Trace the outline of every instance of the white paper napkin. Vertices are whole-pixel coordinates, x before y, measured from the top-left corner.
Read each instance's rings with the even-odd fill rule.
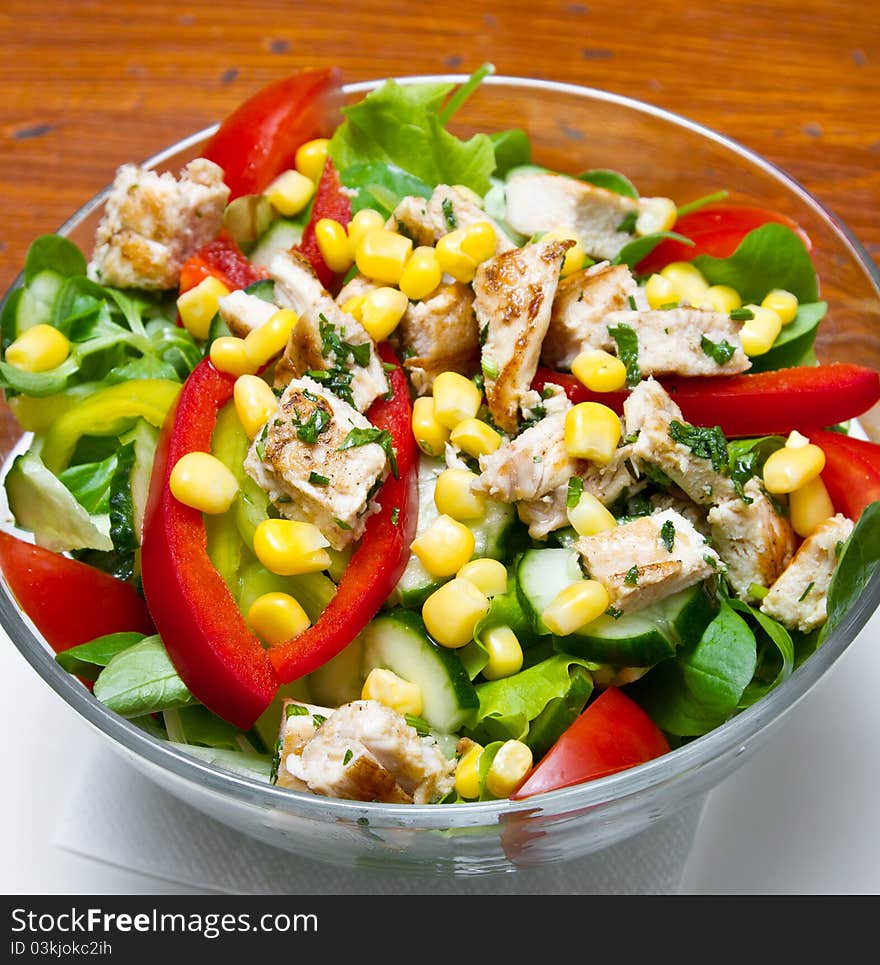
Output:
[[[117,866],[196,888],[236,894],[664,894],[677,893],[704,803],[694,804],[630,839],[583,858],[546,867],[473,878],[436,878],[351,870],[309,860],[266,845],[202,815],[149,781],[107,748],[98,748],[79,772],[55,828],[55,843],[64,849]]]

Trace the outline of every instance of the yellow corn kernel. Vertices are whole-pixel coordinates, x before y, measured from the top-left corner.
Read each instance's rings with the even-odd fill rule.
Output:
[[[457,572],[457,578],[470,581],[489,598],[506,592],[508,585],[508,573],[506,567],[499,560],[488,558],[478,558],[467,563]]]
[[[411,549],[431,575],[437,577],[448,577],[456,573],[473,555],[475,544],[474,534],[467,526],[448,515],[442,513],[424,533],[412,542]]]
[[[360,242],[366,233],[384,228],[385,220],[379,212],[370,208],[364,208],[355,213],[347,227],[347,231],[352,251],[356,252]]]
[[[384,286],[372,290],[365,295],[361,308],[361,323],[369,335],[377,342],[385,340],[396,328],[406,311],[409,303],[406,295],[398,289]]]
[[[595,620],[607,610],[610,603],[608,592],[602,584],[594,580],[580,580],[561,590],[541,615],[541,619],[551,633],[561,636],[569,635]]]
[[[197,451],[187,453],[176,462],[169,477],[169,488],[175,499],[187,506],[208,514],[220,514],[227,511],[235,499],[239,489],[238,481],[230,469],[214,456],[206,452]]]
[[[454,578],[433,592],[425,602],[422,609],[422,617],[429,635],[440,645],[450,649],[456,649],[464,646],[472,640],[476,624],[488,611],[490,605],[489,600],[474,584],[467,580]]]
[[[575,458],[588,459],[600,465],[607,465],[614,456],[621,434],[620,420],[613,410],[601,403],[585,402],[574,406],[566,412],[564,435],[566,449],[569,455]]]
[[[252,630],[266,643],[271,647],[280,645],[304,632],[310,625],[309,617],[296,599],[288,594],[281,592],[269,592],[258,597],[250,606],[247,613],[247,621]]]
[[[491,258],[495,255],[498,241],[496,231],[490,222],[484,221],[474,223],[466,227],[460,243],[461,250],[479,264]]]
[[[645,294],[650,308],[655,310],[678,304],[679,298],[677,289],[670,280],[659,274],[655,273],[650,276],[645,286]]]
[[[313,179],[291,168],[279,175],[264,191],[264,195],[279,213],[288,217],[298,214],[307,206],[315,191],[316,186]]]
[[[443,453],[446,442],[450,439],[450,430],[436,419],[434,411],[434,400],[430,397],[423,396],[416,399],[413,404],[412,417],[412,429],[414,437],[421,451],[430,456],[438,456]]]
[[[825,465],[825,454],[819,446],[811,443],[794,447],[786,446],[771,454],[764,463],[763,474],[764,485],[768,492],[774,494],[791,493],[811,482],[820,475]]]
[[[820,475],[789,494],[789,509],[791,525],[797,535],[805,538],[811,535],[817,527],[826,520],[833,516],[835,511],[829,493]]]
[[[641,197],[639,201],[639,213],[636,220],[635,233],[642,236],[671,230],[677,219],[678,215],[677,206],[672,199],[665,197]]]
[[[510,676],[520,671],[523,663],[523,652],[518,639],[512,629],[507,626],[497,626],[482,634],[482,641],[488,653],[488,662],[482,672],[484,677],[488,680],[495,680]]]
[[[359,322],[362,320],[362,307],[367,294],[360,294],[348,298],[342,306],[342,310],[353,317]]]
[[[480,519],[485,516],[486,502],[483,496],[471,491],[471,485],[478,477],[467,469],[447,469],[439,475],[435,483],[434,502],[439,512],[458,520]]]
[[[580,353],[573,361],[571,365],[571,371],[589,390],[597,392],[609,392],[621,390],[626,384],[626,367],[620,359],[606,351],[595,349],[589,349]]]
[[[487,423],[476,418],[468,418],[459,422],[451,432],[450,441],[461,450],[476,458],[494,452],[500,447],[502,440],[501,435]]]
[[[579,501],[575,506],[567,508],[567,514],[569,521],[580,536],[590,536],[616,527],[617,521],[611,512],[601,502],[596,496],[588,492],[582,492]]]
[[[451,276],[457,281],[464,283],[472,282],[476,272],[478,262],[461,247],[464,236],[464,229],[458,229],[441,237],[436,243],[435,252],[442,271]]]
[[[213,340],[210,347],[210,359],[213,365],[218,371],[237,376],[254,373],[257,368],[247,355],[243,339],[231,336],[222,336]]]
[[[342,273],[347,271],[353,263],[354,257],[346,230],[338,221],[328,218],[322,218],[315,224],[315,239],[322,257],[328,268],[335,273]]]
[[[258,368],[267,363],[286,348],[290,335],[298,321],[298,315],[290,309],[279,309],[265,323],[249,332],[244,340],[244,349],[247,356],[254,365]]]
[[[248,437],[253,439],[266,423],[278,406],[278,401],[270,386],[263,379],[251,374],[245,374],[237,377],[233,391],[233,401],[238,418]]]
[[[710,287],[699,269],[689,262],[673,262],[661,269],[660,274],[671,283],[680,301],[684,301],[691,305],[699,305]]]
[[[35,373],[47,371],[55,368],[66,360],[70,353],[70,343],[66,336],[51,325],[40,323],[28,329],[7,347],[4,360],[10,365],[21,370]]]
[[[470,800],[477,799],[480,795],[479,761],[484,749],[480,744],[471,742],[460,758],[455,773],[455,788],[460,797]]]
[[[742,303],[739,293],[731,287],[723,285],[713,285],[706,290],[700,303],[699,307],[727,314],[741,307]]]
[[[297,149],[294,162],[297,171],[314,182],[319,181],[324,169],[328,155],[329,143],[328,138],[317,138],[306,142]]]
[[[257,527],[254,535],[253,548],[258,559],[270,572],[286,576],[322,571],[330,565],[330,558],[325,549],[329,544],[317,527],[310,523],[291,520],[270,518],[262,521]]]
[[[421,689],[417,684],[407,681],[388,669],[374,668],[368,675],[362,687],[361,698],[365,700],[375,700],[403,715],[409,714],[416,716],[421,715],[423,708],[423,699]]]
[[[462,420],[475,418],[482,402],[482,394],[473,381],[455,372],[447,371],[437,375],[433,385],[434,415],[439,422],[451,430],[456,428]]]
[[[770,308],[750,304],[746,306],[752,313],[753,317],[745,321],[740,332],[741,343],[746,354],[750,356],[756,356],[764,354],[773,346],[782,328],[782,323],[778,314]]]
[[[397,284],[412,253],[412,241],[404,236],[383,228],[367,231],[359,240],[356,250],[356,263],[360,272],[367,277],[386,284]]]
[[[769,292],[761,302],[761,306],[775,311],[779,317],[783,326],[790,324],[794,319],[797,313],[799,303],[797,297],[792,293],[782,289],[774,289]]]
[[[532,768],[533,758],[531,749],[524,743],[518,740],[508,740],[498,750],[486,774],[486,788],[495,798],[506,798],[516,790]]]
[[[424,299],[436,289],[442,280],[443,273],[434,248],[427,246],[421,246],[414,250],[404,269],[399,281],[400,291],[404,293],[408,299],[417,300]]]
[[[230,295],[229,289],[218,279],[213,276],[208,276],[197,285],[179,296],[176,303],[178,313],[183,325],[195,338],[205,340],[208,336],[211,323],[218,310],[220,298]]]
[[[570,231],[553,230],[546,233],[542,236],[542,241],[552,240],[573,241],[574,245],[569,247],[565,254],[562,267],[560,271],[560,277],[565,278],[585,267],[587,263],[587,254],[577,235]]]

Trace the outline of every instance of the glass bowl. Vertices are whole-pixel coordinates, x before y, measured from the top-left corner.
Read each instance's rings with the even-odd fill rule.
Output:
[[[880,601],[880,576],[876,576],[826,643],[774,691],[718,729],[647,764],[595,781],[515,802],[505,801],[438,806],[392,805],[335,800],[272,787],[207,764],[153,738],[110,711],[54,662],[51,650],[15,602],[4,582],[0,582],[0,621],[14,644],[43,680],[139,770],[180,799],[234,828],[303,857],[364,869],[407,871],[439,876],[498,873],[578,858],[622,841],[692,807],[770,737],[785,714],[818,682],[858,634]],[[656,107],[602,91],[558,83],[491,76],[465,104],[452,126],[461,135],[516,126],[530,132],[537,163],[572,173],[591,168],[615,168],[627,174],[645,195],[667,195],[682,203],[726,187],[732,198],[776,209],[799,222],[813,239],[813,256],[829,308],[816,348],[820,361],[847,361],[880,368],[880,274],[848,229],[803,188],[769,162],[718,133]],[[90,201],[59,229],[89,253],[106,191]],[[198,133],[153,157],[148,165],[175,171],[197,154],[213,128]],[[4,461],[22,433],[3,404],[0,437]],[[867,435],[880,440],[880,405],[860,420]],[[347,101],[357,100],[380,82],[366,82],[345,87]],[[424,80],[461,82],[461,76],[402,78],[404,84]]]

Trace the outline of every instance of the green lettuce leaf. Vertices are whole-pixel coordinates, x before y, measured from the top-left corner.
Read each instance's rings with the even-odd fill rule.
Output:
[[[772,347],[767,353],[753,358],[750,372],[770,371],[809,363],[809,357],[813,347],[819,324],[827,313],[827,303],[823,301],[800,304],[792,322],[784,326]]]
[[[817,644],[821,643],[840,624],[851,607],[862,594],[880,567],[880,502],[874,502],[864,509],[843,549],[829,588],[827,599],[827,620],[820,633]]]

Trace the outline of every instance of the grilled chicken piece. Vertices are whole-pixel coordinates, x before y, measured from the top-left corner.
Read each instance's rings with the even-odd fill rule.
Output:
[[[604,320],[609,313],[628,308],[630,298],[635,298],[639,288],[626,265],[612,265],[601,263],[575,273],[560,281],[553,304],[549,326],[542,347],[542,359],[546,365],[558,369],[569,370],[574,359],[587,348],[614,351],[615,344],[609,333]]]
[[[654,515],[643,517],[592,536],[580,537],[574,544],[581,555],[587,572],[607,589],[613,605],[625,612],[633,612],[703,580],[721,568],[721,560],[686,518],[672,510],[665,510]],[[666,547],[662,534],[666,522],[672,523],[674,537],[671,550]]]
[[[275,386],[282,389],[291,380],[309,372],[324,371],[328,373],[326,385],[361,412],[366,411],[375,399],[388,392],[388,383],[373,341],[357,320],[343,311],[323,287],[308,262],[295,252],[285,252],[275,256],[268,269],[275,282],[275,296],[279,304],[296,312],[300,319],[291,334],[285,353],[276,366]]]
[[[548,328],[551,310],[565,253],[574,242],[550,240],[536,243],[498,255],[479,266],[473,283],[476,315],[480,332],[486,332],[482,353],[482,364],[487,402],[494,422],[508,433],[516,429],[518,411],[537,368],[543,340]]]
[[[282,745],[278,779],[291,777],[315,793],[343,799],[400,803],[433,803],[451,790],[454,780],[455,761],[447,759],[432,737],[420,738],[415,728],[409,725],[401,714],[374,700],[358,700],[326,713],[326,720],[319,720],[313,736],[300,745],[297,735],[290,740],[291,752],[287,753],[289,728],[298,735],[305,728],[292,717],[285,717],[286,707],[282,715]],[[299,705],[310,714],[309,705]]]
[[[313,522],[337,551],[361,536],[368,517],[376,508],[370,501],[370,494],[387,473],[387,458],[382,446],[373,443],[341,449],[351,429],[371,429],[370,421],[311,378],[291,380],[281,397],[278,410],[256,436],[244,463],[245,470],[267,493],[282,516]]]
[[[454,282],[449,284],[442,283],[432,295],[418,302],[410,303],[394,334],[394,338],[400,349],[404,368],[408,371],[414,388],[420,396],[429,393],[437,375],[444,371],[453,371],[469,376],[478,368],[480,354],[479,333],[473,305],[474,295],[469,285]]]
[[[624,414],[626,435],[638,435],[632,450],[634,464],[639,469],[643,463],[649,463],[660,469],[692,500],[701,505],[712,505],[738,496],[731,480],[713,467],[710,459],[695,455],[689,447],[673,439],[670,433],[673,422],[686,425],[679,408],[659,383],[650,378],[639,383],[630,394],[624,404]]]
[[[277,306],[255,295],[249,294],[242,290],[236,290],[219,300],[218,304],[220,316],[234,336],[244,338],[251,331],[260,327],[268,321],[278,310]]]
[[[124,165],[118,169],[96,232],[94,252],[88,267],[88,276],[102,284],[125,288],[160,290],[177,288],[183,263],[200,247],[216,237],[221,227],[229,190],[223,181],[223,170],[211,161],[199,158],[184,166],[179,178],[130,164]]]
[[[559,174],[535,172],[525,172],[511,175],[506,184],[507,221],[513,229],[528,237],[542,231],[557,229],[574,232],[589,255],[597,259],[613,260],[627,243],[633,240],[633,234],[619,228],[625,220],[638,215],[640,208],[638,201],[582,181]]]
[[[752,478],[745,484],[743,491],[746,499],[735,495],[709,510],[708,519],[712,541],[727,566],[726,578],[736,595],[746,600],[755,599],[749,588],[753,584],[767,587],[774,583],[788,565],[795,548],[795,537],[788,520],[779,514],[763,491],[757,479]]]
[[[750,368],[752,364],[743,351],[739,333],[741,327],[726,314],[698,308],[687,307],[664,310],[634,311],[630,310],[612,311],[604,317],[603,322],[608,329],[621,325],[627,326],[636,332],[638,343],[638,363],[642,377],[654,375],[710,376],[738,374]]]
[[[853,529],[853,522],[840,513],[819,525],[810,536],[805,539],[786,568],[772,586],[761,604],[761,610],[787,627],[808,633],[825,623],[827,616],[827,592],[838,562],[841,545],[846,542]]]

